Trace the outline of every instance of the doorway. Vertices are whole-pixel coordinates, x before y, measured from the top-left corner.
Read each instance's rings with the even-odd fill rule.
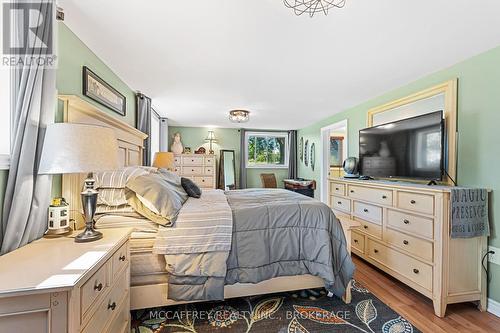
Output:
[[[321,146],[320,183],[320,200],[324,203],[328,204],[328,179],[331,177],[341,177],[343,174],[342,164],[348,155],[348,120],[346,119],[322,128],[321,129]]]

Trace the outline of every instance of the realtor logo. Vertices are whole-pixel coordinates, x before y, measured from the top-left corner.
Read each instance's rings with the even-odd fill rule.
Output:
[[[2,65],[11,66],[27,66],[38,65],[53,66],[55,59],[53,55],[53,48],[54,2],[50,1],[30,1],[11,3],[13,2],[4,2],[2,6],[3,36],[2,44],[3,48],[3,54]]]

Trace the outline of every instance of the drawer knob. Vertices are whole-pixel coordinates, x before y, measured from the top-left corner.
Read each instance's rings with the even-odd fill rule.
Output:
[[[410,221],[406,219],[402,222],[404,222],[404,224],[409,224],[410,222]]]
[[[125,261],[126,258],[125,255],[123,255],[119,257],[120,262],[121,261]]]
[[[387,199],[387,197],[388,196],[384,195],[383,194],[382,199]]]
[[[98,283],[100,284],[95,284],[94,287],[94,291],[101,291],[103,287],[102,283]]]
[[[342,205],[342,202],[340,201],[338,201],[337,204]]]
[[[358,243],[358,240],[356,239],[354,239],[354,243]]]
[[[354,190],[350,190],[350,193],[354,193]]]
[[[374,249],[374,253],[378,253],[379,251],[380,250]]]
[[[194,172],[194,169],[190,170],[193,172]]]
[[[363,229],[368,229],[368,226],[366,225],[362,226],[365,228]]]
[[[403,240],[403,244],[406,245],[410,244],[409,243],[407,240]]]
[[[366,213],[368,213],[368,209],[365,208],[363,211]]]
[[[414,270],[413,268],[413,272],[416,274],[420,273],[419,272],[419,270],[415,268]]]
[[[111,302],[113,303],[108,303],[108,307],[106,308],[113,310],[111,311],[115,310],[116,306],[116,302]]]
[[[337,191],[339,191],[339,188],[337,187],[334,189]]]
[[[411,204],[415,204],[417,202],[415,200],[411,200],[410,202]]]

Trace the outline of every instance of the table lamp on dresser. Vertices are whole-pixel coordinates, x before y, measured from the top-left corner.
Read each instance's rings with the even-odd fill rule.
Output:
[[[174,153],[170,152],[156,152],[154,156],[153,167],[161,168],[169,170],[173,170],[174,162],[174,157],[175,159]]]
[[[102,233],[94,229],[94,216],[96,209],[98,192],[94,188],[95,180],[93,176],[93,172],[118,169],[118,145],[114,130],[106,127],[72,123],[56,123],[47,126],[38,174],[75,174],[88,173],[83,185],[81,196],[85,225],[85,230],[76,236],[75,242],[89,242],[102,238]]]

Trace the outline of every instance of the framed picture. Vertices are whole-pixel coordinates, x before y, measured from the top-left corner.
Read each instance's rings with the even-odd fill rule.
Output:
[[[303,149],[304,143],[303,137],[300,138],[299,148],[300,160],[303,161],[304,159],[304,153]]]
[[[344,137],[340,137],[332,136],[330,138],[330,166],[333,167],[340,167],[342,166],[343,158],[343,145]]]
[[[119,92],[103,80],[88,68],[84,65],[82,74],[83,80],[83,95],[88,97],[100,104],[123,116],[126,116],[126,97]]]
[[[315,169],[315,143],[313,143],[311,144],[310,153],[310,163],[312,171],[316,170]]]
[[[307,140],[306,139],[304,146],[304,162],[307,167],[309,165],[308,160],[309,141]]]

